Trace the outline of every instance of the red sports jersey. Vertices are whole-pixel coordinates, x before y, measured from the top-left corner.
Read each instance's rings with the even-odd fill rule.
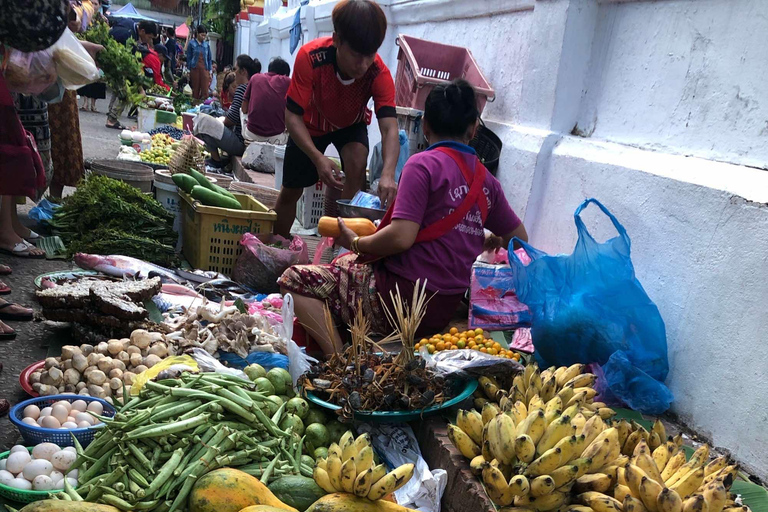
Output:
[[[377,53],[373,63],[364,76],[351,82],[344,83],[338,74],[336,63],[336,49],[333,45],[332,36],[314,40],[300,48],[295,61],[293,75],[287,94],[287,110],[302,116],[311,136],[316,137],[362,122],[371,123],[371,113],[367,106],[369,99],[373,97],[377,118],[396,117],[394,84],[390,71]]]

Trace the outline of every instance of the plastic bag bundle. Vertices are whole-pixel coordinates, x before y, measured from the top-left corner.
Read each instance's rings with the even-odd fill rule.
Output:
[[[350,206],[356,206],[377,209],[382,209],[381,201],[379,197],[375,195],[362,191],[358,191],[350,202]]]
[[[476,350],[460,350],[442,351],[432,355],[425,348],[421,348],[421,356],[427,361],[427,365],[447,379],[472,379],[483,375],[501,377],[515,374],[523,370],[523,366],[518,362],[512,359],[503,358],[483,353]]]
[[[550,256],[517,239],[532,261],[525,266],[513,252],[509,253],[517,296],[530,308],[532,316],[532,337],[540,367],[568,365],[578,362],[601,364],[611,392],[633,409],[649,414],[659,414],[668,409],[673,397],[663,382],[668,372],[667,345],[664,323],[658,310],[636,278],[630,255],[630,240],[625,229],[609,211],[595,199],[587,199],[575,210],[574,219],[579,235],[573,254]],[[620,236],[599,244],[589,233],[580,216],[581,212],[592,202],[612,221]]]
[[[42,93],[57,81],[57,74],[51,51],[48,49],[30,53],[25,53],[6,46],[3,58],[4,64],[4,75],[9,91],[19,93],[37,95]]]
[[[171,174],[182,173],[188,173],[189,169],[195,169],[202,173],[204,172],[204,159],[198,143],[192,135],[185,135],[182,139],[180,145],[173,154],[169,163],[169,168]]]
[[[293,265],[308,263],[308,249],[302,238],[298,236],[293,236],[290,242],[281,236],[269,234],[259,234],[245,233],[242,237],[240,243],[245,249],[238,258],[233,269],[232,276],[233,280],[261,293],[275,293],[279,291],[277,280],[287,268]]]
[[[65,88],[69,90],[75,90],[99,79],[99,71],[93,59],[70,30],[66,29],[59,40],[52,46],[51,50],[57,73]]]

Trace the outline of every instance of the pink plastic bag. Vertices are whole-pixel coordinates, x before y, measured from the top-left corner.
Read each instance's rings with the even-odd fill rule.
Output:
[[[317,245],[313,259],[312,264],[315,265],[321,264],[324,252],[329,249],[333,250],[334,243],[334,239],[329,237],[324,237],[318,245]]]
[[[250,288],[259,293],[269,294],[279,291],[277,280],[287,268],[293,265],[308,264],[308,250],[306,244],[300,236],[294,236],[290,242],[281,236],[269,234],[259,234],[245,233],[240,242],[245,249],[236,262],[232,276],[233,280]]]
[[[530,327],[531,316],[527,306],[518,299],[514,289],[512,270],[508,264],[503,265],[483,263],[482,261],[506,261],[507,253],[503,249],[495,253],[484,253],[478,262],[473,265],[470,289],[469,327],[493,331],[510,330],[522,327]],[[530,261],[523,249],[514,252],[520,257]]]
[[[57,81],[57,73],[50,49],[29,53],[25,53],[6,46],[4,58],[3,71],[8,88],[12,92],[35,95],[40,94]]]

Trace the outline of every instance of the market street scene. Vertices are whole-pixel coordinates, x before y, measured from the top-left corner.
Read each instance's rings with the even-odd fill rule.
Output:
[[[768,2],[756,0],[0,0],[0,512],[768,512],[768,342],[768,264],[768,62],[764,57]]]

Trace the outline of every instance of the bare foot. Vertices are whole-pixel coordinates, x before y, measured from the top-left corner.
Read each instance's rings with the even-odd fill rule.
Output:
[[[8,319],[24,319],[31,318],[34,312],[31,308],[28,308],[18,304],[14,303],[10,303],[0,298],[0,312],[7,317],[9,315],[12,317],[18,317],[16,318],[5,318]],[[3,306],[7,304],[10,305]]]
[[[6,324],[4,322],[0,321],[0,335],[5,335],[14,334],[15,330]]]
[[[0,275],[8,275],[12,273],[12,271],[11,267],[3,264],[0,264]]]

